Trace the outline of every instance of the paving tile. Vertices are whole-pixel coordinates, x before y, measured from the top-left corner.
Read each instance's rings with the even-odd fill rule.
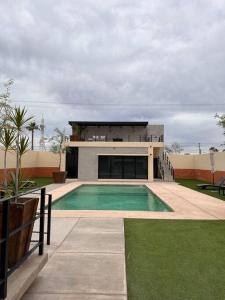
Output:
[[[70,232],[74,226],[78,221],[78,218],[53,218],[52,221],[52,230],[51,241],[51,245],[53,245],[57,246],[63,242],[63,241],[67,236]]]
[[[122,219],[106,218],[80,218],[78,223],[77,224],[75,229],[85,230],[97,232],[101,231],[110,232],[115,232],[113,231],[119,232],[123,232],[123,221]]]
[[[94,253],[92,252],[119,253],[124,253],[124,237],[123,233],[117,232],[98,232],[96,233],[92,231],[88,231],[84,232],[83,230],[74,230],[66,239],[58,250],[60,252],[89,252]]]
[[[29,291],[32,293],[46,293],[50,294],[54,293],[59,294],[77,293],[111,294],[116,294],[120,295],[126,293],[125,268],[124,254],[100,254],[56,253],[49,262],[46,267],[34,283]]]
[[[81,294],[73,294],[69,295],[61,294],[31,294],[29,293],[25,295],[21,300],[125,300],[127,299],[126,296],[110,295],[97,295],[91,294],[93,295]]]

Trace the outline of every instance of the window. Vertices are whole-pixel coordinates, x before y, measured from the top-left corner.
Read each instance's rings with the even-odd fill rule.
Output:
[[[129,179],[134,179],[136,178],[135,174],[136,168],[135,161],[135,157],[124,157],[123,167],[124,169],[124,178]]]
[[[148,168],[148,158],[146,157],[136,157],[136,179],[140,179],[147,178]]]
[[[101,179],[147,179],[148,177],[148,160],[147,156],[99,156],[98,171],[98,178]]]
[[[122,178],[123,168],[123,162],[122,157],[118,156],[113,156],[110,158],[111,162],[111,178],[114,179],[118,179]]]

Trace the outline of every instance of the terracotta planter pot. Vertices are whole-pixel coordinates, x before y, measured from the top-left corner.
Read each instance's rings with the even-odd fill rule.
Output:
[[[76,134],[77,135],[71,135],[70,137],[70,141],[80,141],[80,136]]]
[[[35,217],[37,210],[38,203],[39,199],[37,198],[20,198],[17,203],[10,203],[9,212],[9,231],[11,232],[24,224],[28,223],[30,221]],[[10,268],[16,264],[20,258],[22,258],[29,250],[30,244],[33,228],[33,223],[32,223],[14,235],[9,238],[8,264],[9,268]],[[2,205],[0,205],[0,234],[2,231]]]
[[[65,183],[67,174],[67,172],[53,172],[53,179],[54,183]]]

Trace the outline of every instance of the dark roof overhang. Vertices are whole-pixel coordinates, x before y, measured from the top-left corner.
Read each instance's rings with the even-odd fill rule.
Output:
[[[148,122],[124,122],[102,121],[69,121],[69,123],[72,127],[73,125],[84,126],[147,126],[148,124]]]

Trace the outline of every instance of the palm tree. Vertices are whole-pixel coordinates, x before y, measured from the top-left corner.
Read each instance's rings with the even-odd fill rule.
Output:
[[[35,123],[37,122],[32,122],[25,128],[29,131],[31,131],[31,150],[34,150],[34,132],[35,130],[39,130],[39,126]]]

